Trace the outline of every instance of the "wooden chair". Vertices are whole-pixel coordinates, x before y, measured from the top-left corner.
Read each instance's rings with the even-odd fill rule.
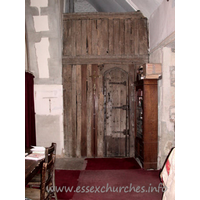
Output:
[[[41,174],[41,178],[40,182],[39,189],[33,188],[25,188],[25,197],[29,198],[33,200],[44,200],[51,199],[54,195],[54,199],[58,200],[57,199],[55,188],[55,171],[54,167],[56,156],[56,143],[52,143],[52,145],[51,146],[46,148],[45,151],[45,158],[44,162],[42,166]],[[35,184],[31,186],[33,187],[38,186]]]

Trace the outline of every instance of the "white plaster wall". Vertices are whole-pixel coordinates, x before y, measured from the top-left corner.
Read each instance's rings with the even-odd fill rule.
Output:
[[[49,146],[53,142],[57,143],[57,153],[58,155],[62,155],[62,151],[64,147],[63,136],[64,138],[63,131],[63,92],[62,94],[63,89],[62,85],[34,85],[35,110],[36,116],[36,145],[41,146]]]
[[[136,7],[142,12],[145,17],[149,18],[150,16],[157,8],[162,2],[164,0],[126,0],[132,2],[133,2],[133,6],[134,4],[138,6]]]
[[[37,43],[35,43],[35,45],[37,60],[38,66],[39,78],[49,78],[49,71],[48,62],[48,58],[50,58],[49,52],[48,47],[49,49],[49,39],[47,38],[41,38],[41,41]]]
[[[150,17],[149,20],[149,36],[150,50],[151,50],[161,43],[164,39],[174,32],[175,32],[175,5],[174,0],[166,1],[166,0],[161,3],[161,4],[153,13]]]
[[[163,1],[160,5],[152,14],[149,18],[149,36],[150,52],[149,61],[152,63],[162,63],[162,79],[158,81],[158,166],[157,166],[159,170],[162,167],[167,156],[171,148],[175,146],[175,75],[175,52],[173,51],[175,48],[175,1],[174,0],[170,1]]]
[[[171,148],[175,146],[175,81],[175,75],[175,52],[172,51],[171,47],[164,46],[166,47],[163,47],[159,48],[150,55],[150,62],[153,63],[161,63],[162,65],[162,79],[158,81],[158,169],[160,169],[163,165],[166,158]]]
[[[26,30],[27,38],[28,58],[29,70],[35,75],[34,84],[35,107],[36,129],[36,145],[43,146],[50,146],[52,142],[57,142],[57,155],[62,155],[64,146],[63,127],[63,98],[62,75],[62,21],[61,14],[63,0],[25,0],[25,10]]]

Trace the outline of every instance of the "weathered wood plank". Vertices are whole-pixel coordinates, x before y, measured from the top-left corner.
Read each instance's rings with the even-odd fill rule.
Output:
[[[74,55],[82,55],[82,47],[81,49],[82,45],[82,21],[80,20],[76,20],[76,33],[75,31],[76,35],[76,40],[75,38],[76,42],[76,54]]]
[[[87,35],[86,42],[87,54],[90,55],[92,54],[92,26],[91,22],[93,22],[91,20],[87,20]]]
[[[81,87],[82,85],[81,92],[81,124],[81,156],[83,157],[87,156],[87,94],[86,87],[87,69],[87,65],[82,65],[81,68]]]
[[[120,19],[120,41],[119,39],[120,51],[121,53],[119,54],[124,55],[125,53],[125,20],[124,19]]]
[[[101,32],[102,27],[101,24],[102,20],[100,19],[98,19],[97,22],[97,48],[96,46],[97,50],[97,55],[101,55],[102,41],[102,30]]]
[[[109,28],[108,26],[109,31],[108,29],[109,35],[109,42],[108,40],[109,44],[108,54],[111,56],[114,54],[114,48],[113,50],[114,46],[114,35],[113,30],[114,32],[114,26],[113,21],[111,18],[109,21]]]
[[[76,76],[77,76],[76,73],[76,65],[73,65],[72,68],[72,98],[71,102],[72,116],[72,156],[75,157],[76,157],[76,147],[77,143],[76,139],[77,135],[76,130],[76,83],[77,85]]]
[[[87,34],[87,21],[86,20],[82,20],[82,37],[81,38],[82,42],[82,46],[81,44],[82,48],[82,55],[86,55],[87,53],[87,45],[86,47],[87,40],[86,42]]]
[[[76,68],[77,76],[77,88],[76,86],[77,94],[77,116],[76,114],[77,120],[77,144],[76,153],[77,157],[81,157],[81,116],[82,118],[81,111],[81,65],[77,65],[77,70]]]
[[[72,45],[71,48],[71,54],[72,56],[76,56],[76,33],[77,35],[76,28],[76,21],[75,20],[71,20],[72,31],[71,34],[71,45]],[[68,47],[66,48],[70,48],[70,46]]]
[[[134,85],[135,79],[135,66],[133,65],[129,65],[129,88],[128,86],[129,92],[128,91],[129,95],[129,125],[130,141],[129,145],[130,149],[130,157],[136,156],[135,155],[135,130],[134,126],[135,122],[135,108],[134,110],[135,102],[135,95],[134,97],[135,91]]]
[[[148,52],[147,49],[148,51],[148,44],[147,29],[147,23],[145,19],[141,19],[139,25],[139,42],[140,40],[139,45],[139,54],[142,55]]]
[[[133,26],[134,34],[134,51],[135,49],[134,54],[137,55],[139,54],[139,41],[140,43],[139,39],[139,35],[138,30],[139,21],[140,20],[136,19],[134,21],[134,28]]]
[[[97,30],[97,20],[92,20],[92,55],[97,55],[98,54],[97,49],[97,33],[98,35]]]
[[[136,33],[135,29],[136,31],[135,26],[135,20],[133,19],[131,19],[131,31],[132,29],[131,33],[132,31],[131,38],[131,45],[130,50],[131,48],[131,54],[133,54],[134,56],[135,52],[135,43],[138,41],[134,41],[138,38],[136,37]]]
[[[115,19],[113,20],[114,22],[114,55],[121,55],[120,50],[119,40],[120,38],[120,29],[119,31],[120,27],[119,19]]]
[[[99,89],[98,80],[97,82],[98,77],[94,77],[92,78],[93,84],[93,89],[94,95],[93,99],[94,103],[93,101],[94,107],[94,112],[93,117],[94,115],[93,133],[92,142],[91,146],[93,146],[94,150],[93,154],[96,158],[97,154],[97,150],[98,146],[97,142],[98,130],[98,97]],[[93,64],[92,67],[92,75],[96,75],[97,76],[99,75],[98,66],[99,65]]]
[[[101,22],[101,36],[102,34],[101,39],[101,44],[102,42],[101,46],[100,55],[108,55],[108,43],[109,45],[108,38],[108,20],[106,19],[102,19]]]
[[[119,89],[118,87],[119,92],[120,106],[127,105],[126,101],[127,95],[127,90],[128,86],[123,85],[119,85]],[[128,119],[126,119],[126,110],[124,110],[120,109],[120,115],[119,113],[120,119],[120,131],[124,131],[127,128],[126,125]],[[125,137],[122,132],[120,135],[120,151],[119,149],[120,156],[126,156],[125,153],[126,152],[125,147]],[[120,77],[121,75],[121,79],[120,82],[122,82],[126,81],[127,85],[128,83],[128,78],[126,73],[125,72],[121,72]]]
[[[72,111],[71,107],[72,91],[72,81],[71,77],[72,73],[72,69],[71,65],[67,65],[67,66],[63,68],[63,74],[64,78],[63,82],[64,92],[64,111],[65,109],[64,116],[64,130],[66,137],[66,155],[69,157],[73,156],[72,155]]]
[[[92,74],[92,65],[88,65],[87,68],[87,157],[92,157],[91,142],[91,136],[93,129],[92,125],[93,115],[93,95],[92,78],[90,77]]]
[[[126,55],[130,55],[131,53],[130,44],[130,40],[131,34],[130,36],[131,30],[131,20],[130,19],[126,19],[125,22],[125,53]]]
[[[72,27],[71,20],[68,20],[64,22],[63,25],[63,55],[70,56],[71,54],[71,37]]]
[[[104,143],[104,103],[103,86],[103,78],[102,73],[101,75],[99,71],[99,75],[100,75],[98,80],[99,88],[98,101],[99,99],[98,112],[98,130],[97,145],[98,143],[97,156],[99,157],[103,157],[104,155],[103,151]]]

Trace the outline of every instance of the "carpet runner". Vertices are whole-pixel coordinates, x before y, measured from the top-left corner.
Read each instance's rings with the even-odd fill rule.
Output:
[[[86,170],[110,170],[133,169],[139,169],[141,168],[137,162],[134,158],[89,158],[85,159],[87,162]]]

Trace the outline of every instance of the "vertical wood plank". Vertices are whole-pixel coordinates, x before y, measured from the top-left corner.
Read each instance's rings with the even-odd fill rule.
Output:
[[[65,143],[66,145],[66,154],[68,157],[72,157],[72,108],[71,102],[72,96],[72,72],[71,68],[72,69],[71,65],[66,65],[68,66],[63,67],[63,73],[64,81],[63,79],[64,95],[64,124],[66,139]]]
[[[77,72],[77,88],[76,86],[77,90],[77,142],[76,155],[77,157],[81,157],[81,115],[82,117],[81,112],[81,65],[77,65],[76,74]]]
[[[125,54],[125,23],[124,19],[120,19],[120,39],[119,43],[120,47],[120,54],[123,55]]]
[[[113,85],[108,83],[113,79],[111,79],[112,75],[110,71],[109,73],[106,74],[106,80],[105,78],[106,84],[105,82],[106,90],[106,136],[111,136],[111,132],[112,116],[112,101]]]
[[[63,109],[64,107],[63,112],[64,112],[63,115],[64,131],[64,147],[66,151],[66,156],[68,156],[68,142],[67,137],[68,139],[67,133],[68,135],[67,128],[68,128],[67,125],[67,118],[68,116],[66,112],[67,101],[66,102],[67,95],[67,91],[66,93],[67,89],[66,81],[67,69],[66,71],[67,65],[63,64],[62,72],[63,76]]]
[[[131,41],[132,41],[130,49],[131,49],[131,54],[133,54],[134,56],[135,52],[135,43],[138,41],[134,41],[137,39],[136,36],[135,21],[135,19],[131,19],[131,31],[132,29]]]
[[[91,20],[87,20],[87,37],[86,42],[87,54],[90,55],[92,54],[92,22],[91,24],[92,21]]]
[[[98,130],[97,145],[98,143],[97,156],[99,157],[103,157],[104,138],[104,103],[103,86],[103,77],[99,71],[100,78],[99,76],[98,82],[99,88],[98,98],[99,102],[98,107]]]
[[[66,53],[67,49],[67,39],[68,35],[67,37],[68,32],[68,28],[67,23],[68,19],[67,21],[63,22],[63,55],[67,55],[67,51]]]
[[[102,43],[102,23],[101,25],[102,20],[101,19],[97,19],[97,47],[96,45],[97,51],[97,55],[101,55]]]
[[[139,54],[141,55],[146,54],[148,53],[147,48],[148,50],[148,46],[147,31],[147,26],[146,19],[140,19],[139,28],[139,42],[140,40],[139,47]]]
[[[91,126],[93,117],[93,95],[92,78],[90,77],[92,74],[92,65],[88,65],[87,68],[87,157],[92,157],[91,144],[91,138],[92,130],[93,130]]]
[[[100,55],[108,55],[108,20],[106,19],[102,19],[101,24],[101,32],[102,38],[101,36],[102,43],[101,48]]]
[[[82,47],[81,49],[82,45],[82,21],[80,20],[76,20],[76,33],[75,31],[76,35],[76,55],[81,55],[82,53]]]
[[[109,30],[109,48],[108,53],[110,56],[114,54],[114,48],[113,50],[114,42],[114,35],[113,30],[114,32],[113,28],[114,24],[113,26],[113,20],[111,19],[109,19],[109,25],[108,30],[109,28],[108,32]]]
[[[94,98],[95,112],[95,122],[94,120],[95,126],[95,131],[94,135],[95,133],[94,143],[95,149],[94,154],[95,152],[95,157],[97,156],[98,146],[97,142],[98,132],[98,111],[99,99],[98,100],[99,89],[98,78],[99,80],[98,76],[97,78],[94,79],[94,83],[96,84],[96,89]],[[99,74],[99,70],[98,65],[93,65],[93,70],[94,74],[96,73],[97,77]]]
[[[71,37],[70,39],[71,32],[71,28],[69,22],[70,24],[70,20],[68,20],[64,22],[63,25],[63,55],[67,56],[70,55],[70,45],[71,39],[70,41]]]
[[[130,145],[129,143],[130,151],[130,157],[136,156],[135,155],[135,130],[134,126],[135,120],[135,95],[134,97],[135,91],[134,85],[135,79],[135,75],[134,77],[135,71],[135,66],[133,65],[129,65],[129,97],[129,125],[130,141]]]
[[[92,55],[97,55],[97,20],[92,20]]]
[[[98,96],[99,88],[97,79],[99,78],[92,77],[93,93],[93,120],[91,124],[92,126],[91,144],[92,151],[92,155],[96,157],[97,155],[97,144],[98,128]],[[93,66],[92,64],[92,75],[98,75],[98,65],[94,64]],[[94,88],[94,83],[95,85],[95,91]]]
[[[120,38],[120,29],[119,31],[120,27],[119,19],[115,19],[113,20],[114,22],[114,55],[120,55],[120,46],[119,42]]]
[[[134,54],[137,55],[138,55],[139,51],[139,41],[140,43],[139,39],[138,28],[139,20],[138,19],[134,19],[134,28],[133,26],[134,34],[134,51],[135,49]]]
[[[126,55],[130,55],[131,54],[130,47],[130,35],[131,29],[130,31],[131,25],[131,20],[130,19],[126,19],[125,22],[125,53]]]
[[[82,99],[81,97],[81,156],[83,157],[87,156],[87,103],[87,96],[86,85],[87,69],[87,65],[82,65],[81,68],[81,87],[82,85],[81,92],[82,93],[81,95]]]
[[[75,157],[76,157],[76,147],[77,143],[76,139],[77,135],[76,130],[76,81],[77,83],[76,78],[76,65],[73,65],[72,68],[72,99],[71,103],[72,113],[72,156]]]
[[[71,49],[71,54],[72,56],[76,56],[76,33],[77,35],[76,28],[76,21],[78,20],[70,20],[71,22],[72,31],[71,34],[71,46],[72,44]]]
[[[87,49],[86,44],[87,40],[86,42],[87,28],[87,21],[86,20],[82,20],[82,55],[86,55],[87,53]]]

